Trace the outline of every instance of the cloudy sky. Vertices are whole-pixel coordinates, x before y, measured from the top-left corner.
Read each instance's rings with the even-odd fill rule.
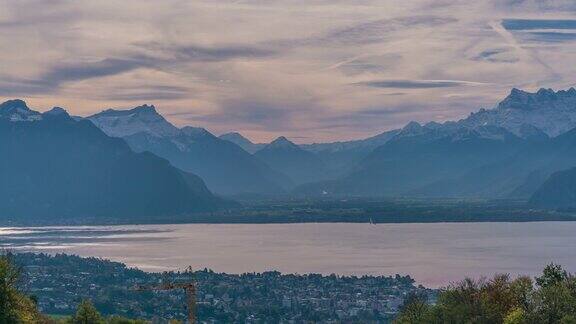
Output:
[[[401,126],[412,120],[421,122],[458,119],[481,107],[491,107],[513,87],[534,90],[540,87],[566,88],[576,84],[576,1],[570,0],[325,0],[309,0],[75,1],[54,1],[0,0],[0,99],[23,98],[34,108],[41,111],[60,105],[75,115],[87,115],[108,108],[127,108],[146,103],[152,104],[174,124],[206,127],[216,134],[239,131],[257,141],[266,141],[282,134],[300,143],[360,138]]]

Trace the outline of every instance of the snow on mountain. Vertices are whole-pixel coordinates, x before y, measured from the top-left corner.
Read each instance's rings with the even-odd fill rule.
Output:
[[[424,127],[417,122],[413,121],[411,121],[406,125],[402,128],[398,135],[403,137],[420,135],[430,130],[430,129]]]
[[[86,118],[110,136],[123,138],[135,152],[149,152],[166,159],[173,165],[183,170],[199,175],[206,183],[211,190],[225,195],[246,194],[266,194],[283,192],[285,187],[291,183],[288,177],[272,169],[267,165],[236,145],[215,136],[204,128],[187,126],[182,128],[174,126],[160,115],[153,106],[144,105],[133,109],[123,111],[117,110],[107,110]]]
[[[109,109],[94,115],[87,117],[91,121],[108,135],[114,137],[124,137],[140,133],[144,133],[163,138],[176,136],[182,131],[170,123],[158,113],[153,105],[143,105],[129,110],[119,110]]]
[[[453,140],[460,140],[474,136],[487,139],[506,139],[511,133],[524,139],[539,140],[560,135],[576,127],[576,90],[572,88],[568,90],[561,90],[556,92],[551,89],[541,89],[535,93],[531,93],[514,88],[508,96],[493,109],[481,109],[458,121],[449,121],[442,123],[432,122],[422,125],[416,122],[410,122],[398,133],[398,137],[427,135],[430,139],[451,135]]]
[[[214,135],[204,128],[200,127],[184,126],[186,127],[181,128],[182,133],[192,138],[194,138],[215,137]]]
[[[534,134],[535,129],[540,130],[549,136],[554,137],[572,129],[576,127],[576,91],[573,87],[568,90],[561,90],[556,92],[551,89],[540,89],[535,94],[517,89],[513,89],[508,96],[493,109],[482,109],[466,118],[457,122],[461,125],[474,128],[481,126],[496,126],[504,128],[517,135],[523,137],[527,136],[526,131],[531,128],[530,134]]]
[[[13,122],[18,122],[37,121],[42,119],[41,113],[31,110],[23,100],[15,99],[17,100],[10,100],[0,104],[0,118],[8,119]]]
[[[384,144],[393,137],[397,135],[400,131],[398,128],[394,130],[390,130],[368,138],[357,140],[326,143],[300,144],[300,147],[308,151],[315,153],[335,153],[358,149],[363,150],[370,150]]]
[[[409,137],[418,137],[425,141],[433,141],[442,138],[448,137],[453,142],[469,140],[474,138],[483,139],[503,141],[517,136],[503,127],[489,125],[471,126],[458,122],[449,121],[442,124],[434,122],[430,122],[424,125],[415,122],[411,122],[403,128],[393,140]],[[537,133],[538,129],[531,129],[531,133]],[[530,134],[526,133],[527,137]]]

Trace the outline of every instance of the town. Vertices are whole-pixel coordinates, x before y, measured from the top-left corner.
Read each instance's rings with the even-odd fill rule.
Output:
[[[100,312],[150,320],[186,319],[186,297],[183,290],[160,291],[138,291],[135,286],[154,285],[164,281],[179,282],[195,282],[197,288],[196,303],[198,321],[202,323],[217,323],[240,322],[250,323],[273,322],[295,323],[306,322],[330,323],[347,322],[391,322],[408,296],[418,294],[433,302],[438,292],[418,285],[408,276],[346,276],[310,274],[282,274],[275,271],[260,273],[231,274],[217,273],[209,270],[156,273],[150,273],[127,267],[123,264],[95,258],[82,258],[77,256],[61,254],[54,255],[27,253],[13,254],[14,260],[23,270],[22,289],[34,299],[43,313],[54,315],[71,315],[83,299],[90,299]]]

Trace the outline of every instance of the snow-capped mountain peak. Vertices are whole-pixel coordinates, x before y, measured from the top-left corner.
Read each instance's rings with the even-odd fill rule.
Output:
[[[158,137],[170,137],[178,135],[180,130],[169,122],[157,112],[153,105],[143,105],[127,110],[122,110],[108,109],[100,113],[88,117],[94,124],[104,131],[107,135],[115,137],[124,137],[140,133],[144,133]]]
[[[36,121],[42,119],[41,113],[31,110],[23,100],[17,99],[12,100],[0,104],[0,118],[8,119],[13,122]]]
[[[402,128],[398,136],[403,137],[420,135],[427,131],[428,129],[424,127],[419,123],[414,121],[411,121],[406,125]]]
[[[551,89],[541,89],[534,93],[527,92],[514,88],[506,98],[493,109],[482,109],[475,113],[472,113],[469,117],[458,122],[463,125],[474,128],[481,126],[496,126],[504,128],[517,135],[523,137],[522,128],[526,125],[531,125],[552,137],[556,136],[576,127],[576,89],[572,88],[567,90],[555,91]]]

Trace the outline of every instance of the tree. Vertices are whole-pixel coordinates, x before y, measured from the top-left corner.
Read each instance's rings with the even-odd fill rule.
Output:
[[[546,287],[555,285],[565,280],[568,276],[567,272],[559,265],[554,265],[556,264],[552,263],[547,265],[543,271],[543,275],[536,278],[536,282],[539,286],[544,288]]]
[[[521,308],[516,308],[508,314],[505,318],[503,322],[503,324],[522,324],[526,323],[526,320],[524,310]]]
[[[29,298],[18,290],[17,285],[20,278],[21,272],[19,268],[13,263],[12,255],[8,253],[0,256],[0,323],[6,324],[19,323],[42,323],[44,320],[37,310],[34,302]]]
[[[484,279],[478,280],[466,279],[459,283],[443,289],[440,293],[436,305],[422,305],[423,301],[413,298],[408,298],[395,322],[401,324],[438,323],[468,323],[523,324],[576,324],[576,277],[566,272],[558,265],[550,264],[543,271],[542,275],[536,278],[536,286],[529,277],[521,277],[511,280],[509,275],[497,275],[489,280]]]
[[[576,316],[574,315],[567,315],[563,317],[560,322],[562,324],[576,324]]]
[[[427,298],[424,294],[411,293],[405,300],[403,304],[400,308],[400,315],[395,322],[399,324],[414,324],[425,323],[429,322],[430,311],[431,307],[427,302]]]
[[[72,324],[101,324],[105,323],[105,322],[101,315],[89,300],[83,300],[79,305],[76,313],[72,318],[70,322]]]

